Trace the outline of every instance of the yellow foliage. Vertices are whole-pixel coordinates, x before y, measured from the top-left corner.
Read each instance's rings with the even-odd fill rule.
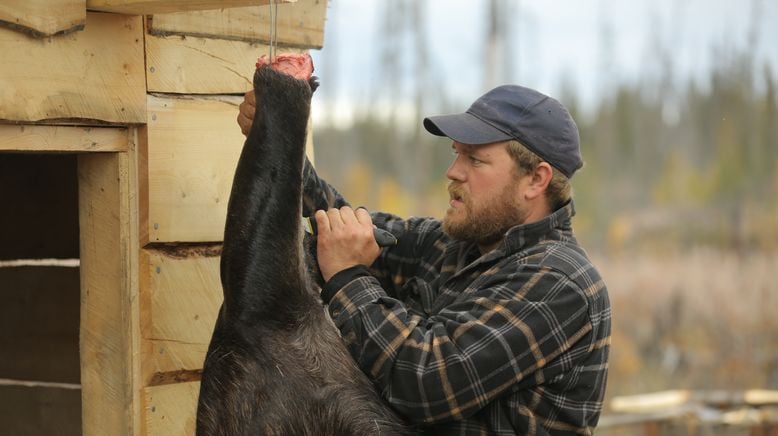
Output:
[[[623,215],[616,215],[610,222],[607,231],[607,243],[609,250],[613,251],[623,247],[633,232],[632,226],[628,217]]]
[[[680,204],[689,205],[698,205],[706,203],[711,197],[713,193],[715,180],[711,175],[712,171],[701,171],[696,168],[679,152],[673,152],[666,161],[662,169],[662,175],[659,181],[652,191],[652,196],[655,203],[661,206]]]
[[[368,205],[370,202],[370,189],[372,182],[371,172],[369,166],[360,161],[348,166],[346,174],[346,183],[344,192],[348,192],[348,200],[354,205]]]
[[[776,159],[773,164],[772,179],[772,193],[771,197],[774,205],[778,205],[778,159]]]
[[[613,330],[611,340],[610,373],[622,380],[627,380],[644,369],[644,365],[641,359],[639,352],[636,347],[636,342],[631,338],[626,335],[620,330]]]
[[[414,197],[406,191],[392,178],[381,178],[378,189],[378,210],[385,212],[392,213],[406,218],[412,211],[414,203]]]
[[[421,216],[429,216],[439,218],[439,219],[443,217],[448,206],[449,196],[445,183],[441,182],[430,185],[426,190],[424,198],[420,199],[419,209],[414,214]]]

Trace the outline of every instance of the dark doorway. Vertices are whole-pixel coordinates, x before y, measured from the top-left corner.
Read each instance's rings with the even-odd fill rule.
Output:
[[[34,154],[0,153],[0,299],[0,420],[3,424],[2,434],[25,435],[81,435],[81,403],[79,345],[79,327],[80,297],[77,155],[69,154]]]

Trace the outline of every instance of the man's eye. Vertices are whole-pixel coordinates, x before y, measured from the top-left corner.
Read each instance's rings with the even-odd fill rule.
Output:
[[[482,163],[482,161],[472,156],[469,156],[470,161],[474,164],[478,164]]]

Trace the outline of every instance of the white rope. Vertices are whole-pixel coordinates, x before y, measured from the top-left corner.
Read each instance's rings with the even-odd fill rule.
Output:
[[[270,14],[269,46],[269,61],[272,62],[277,53],[277,20],[278,6],[275,0],[269,0]]]

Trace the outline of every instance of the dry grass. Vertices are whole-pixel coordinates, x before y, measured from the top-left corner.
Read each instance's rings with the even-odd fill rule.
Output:
[[[608,284],[613,310],[613,335],[607,398],[617,395],[636,394],[668,389],[721,389],[778,388],[778,266],[778,252],[739,254],[700,248],[680,252],[652,255],[625,252],[615,256],[592,256]]]

